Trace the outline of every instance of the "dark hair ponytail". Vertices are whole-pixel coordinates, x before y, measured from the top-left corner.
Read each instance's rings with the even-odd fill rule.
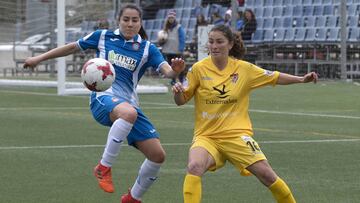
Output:
[[[246,51],[240,32],[233,32],[228,26],[224,25],[216,25],[209,31],[211,32],[215,31],[219,31],[223,33],[230,43],[233,43],[233,46],[229,52],[229,56],[231,56],[238,59],[243,59],[244,56]]]
[[[123,14],[124,10],[129,9],[133,9],[137,11],[138,11],[139,15],[139,16],[142,22],[142,10],[135,4],[127,3],[129,4],[126,4],[122,5],[119,11],[118,20],[119,23],[120,21],[120,19]],[[142,39],[148,39],[148,37],[145,30],[141,24],[141,27],[138,34],[140,35]]]
[[[144,29],[142,25],[139,31],[139,35],[140,35],[142,39],[146,39],[147,41],[148,37],[145,30]]]

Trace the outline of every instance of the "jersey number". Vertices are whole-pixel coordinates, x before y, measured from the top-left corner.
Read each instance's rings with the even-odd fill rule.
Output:
[[[247,141],[246,144],[251,148],[253,152],[261,152],[260,148],[259,147],[255,141]]]

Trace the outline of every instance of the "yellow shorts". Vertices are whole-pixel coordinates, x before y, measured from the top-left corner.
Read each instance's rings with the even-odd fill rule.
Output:
[[[243,135],[235,138],[217,139],[210,138],[203,136],[199,136],[194,138],[191,148],[197,147],[201,147],[207,150],[211,154],[215,161],[216,165],[209,168],[210,171],[214,171],[224,166],[227,160],[231,163],[240,171],[241,175],[247,176],[252,174],[245,168],[258,161],[267,159],[261,150],[257,142],[250,136]]]

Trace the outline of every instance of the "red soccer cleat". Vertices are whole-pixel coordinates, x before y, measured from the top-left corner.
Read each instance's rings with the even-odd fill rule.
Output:
[[[99,187],[105,191],[105,192],[112,193],[114,192],[114,188],[112,180],[111,169],[111,167],[107,167],[102,165],[99,163],[94,169],[94,174],[98,181],[99,185]]]
[[[121,203],[141,203],[141,201],[134,199],[131,195],[130,188],[128,192],[129,193],[122,195],[121,199]]]

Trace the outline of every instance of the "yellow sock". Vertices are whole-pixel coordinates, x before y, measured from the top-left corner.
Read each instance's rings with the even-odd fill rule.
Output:
[[[289,188],[285,182],[282,179],[278,177],[275,182],[271,185],[269,187],[270,190],[277,201],[279,203],[296,203],[296,202]]]
[[[201,177],[189,174],[188,173],[185,177],[183,188],[184,203],[199,203],[201,202],[202,188]]]

